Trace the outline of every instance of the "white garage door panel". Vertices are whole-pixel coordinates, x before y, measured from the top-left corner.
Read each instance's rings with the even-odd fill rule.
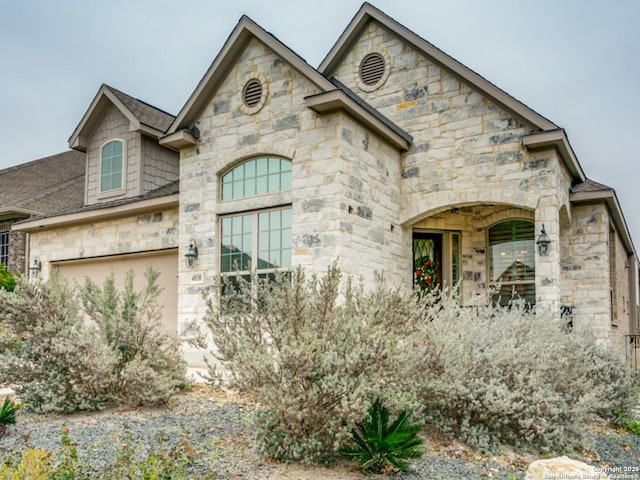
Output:
[[[162,327],[168,333],[177,334],[177,300],[178,286],[177,282],[178,268],[177,250],[171,250],[162,253],[121,255],[95,259],[53,263],[53,268],[57,270],[61,277],[80,285],[84,284],[85,278],[88,277],[98,285],[102,285],[105,279],[112,273],[114,273],[117,290],[123,290],[126,272],[133,270],[135,274],[134,285],[136,291],[142,290],[146,283],[144,272],[149,264],[160,272],[158,282],[161,289],[159,300],[162,310]]]

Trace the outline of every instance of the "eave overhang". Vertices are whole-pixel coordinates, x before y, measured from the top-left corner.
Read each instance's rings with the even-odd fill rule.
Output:
[[[349,114],[355,118],[360,122],[384,138],[400,150],[404,151],[408,151],[413,140],[412,136],[398,127],[392,127],[364,108],[341,90],[335,89],[331,91],[307,97],[304,99],[306,107],[320,114],[341,110]]]
[[[521,144],[529,150],[533,151],[552,147],[557,149],[564,164],[574,181],[580,183],[585,181],[586,177],[569,142],[564,129],[559,128],[549,131],[539,132],[524,136]]]
[[[111,207],[86,210],[57,216],[24,221],[14,225],[13,230],[32,233],[65,227],[90,223],[112,220],[162,209],[173,208],[177,208],[179,204],[179,194],[174,194],[163,197],[139,201]]]
[[[12,207],[8,207],[6,208],[0,209],[0,222],[13,219],[20,218],[30,217],[30,216],[42,214],[43,213],[34,210]]]
[[[183,148],[187,148],[195,146],[197,143],[197,138],[193,135],[191,131],[183,129],[170,134],[163,137],[159,140],[160,145],[170,147],[179,150]]]

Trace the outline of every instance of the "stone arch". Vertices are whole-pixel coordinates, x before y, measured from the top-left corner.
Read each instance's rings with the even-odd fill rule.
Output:
[[[251,146],[238,148],[226,154],[223,162],[221,163],[222,167],[215,172],[218,177],[250,158],[262,156],[274,156],[293,161],[296,154],[296,150],[281,144],[262,144]]]
[[[505,189],[474,188],[463,192],[439,192],[425,195],[418,201],[414,201],[402,214],[400,223],[403,227],[408,227],[423,219],[450,209],[487,204],[492,205],[506,205],[531,211],[535,211],[538,205],[538,195],[528,192],[516,191]]]

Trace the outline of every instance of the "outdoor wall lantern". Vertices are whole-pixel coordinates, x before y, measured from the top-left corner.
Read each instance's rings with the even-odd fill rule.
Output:
[[[540,234],[536,242],[537,248],[538,246],[538,251],[541,256],[547,256],[549,252],[549,246],[551,242],[546,232],[543,224]]]
[[[32,278],[37,278],[41,270],[41,263],[40,258],[36,256],[33,260],[32,264],[29,268],[30,276]]]
[[[195,262],[198,256],[198,250],[194,240],[190,238],[188,249],[185,255],[186,263],[188,268],[192,268],[195,264]]]

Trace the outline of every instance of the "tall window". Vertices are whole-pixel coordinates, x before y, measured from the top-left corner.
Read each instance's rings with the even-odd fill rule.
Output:
[[[0,231],[0,263],[8,267],[9,244],[9,231]]]
[[[123,166],[123,142],[119,140],[115,140],[109,142],[103,146],[101,152],[100,191],[103,192],[122,188]]]
[[[221,221],[221,232],[220,269],[221,273],[234,273],[248,276],[251,271],[256,271],[259,276],[270,276],[277,270],[288,270],[291,266],[291,206],[279,206],[274,208],[245,212],[224,216]],[[221,180],[222,192],[222,200],[232,200],[277,192],[291,188],[291,161],[273,157],[262,157],[249,160],[237,166],[223,176]]]
[[[505,306],[513,297],[523,298],[529,304],[535,304],[535,256],[534,223],[526,220],[514,220],[501,223],[489,228],[489,271],[490,281],[494,284],[500,283],[499,302]]]

